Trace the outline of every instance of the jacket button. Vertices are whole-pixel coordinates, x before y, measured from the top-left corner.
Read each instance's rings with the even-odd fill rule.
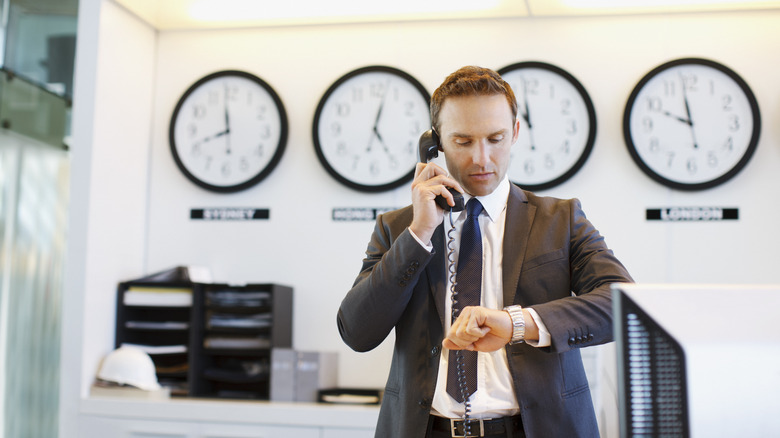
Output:
[[[575,343],[575,339],[574,337],[570,337],[568,340],[569,345],[571,345]]]
[[[405,287],[407,284],[407,282],[402,280],[403,281],[399,281],[399,285],[402,287]]]
[[[420,263],[417,261],[413,261],[411,264],[411,266],[415,268],[415,270],[418,266],[419,268]]]
[[[434,346],[431,350],[431,352],[430,352],[432,357],[436,356],[439,350],[438,351],[438,346]]]

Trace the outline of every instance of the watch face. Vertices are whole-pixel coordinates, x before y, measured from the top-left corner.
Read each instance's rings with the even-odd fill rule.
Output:
[[[430,127],[429,104],[430,96],[421,84],[408,74],[393,68],[381,66],[370,66],[353,71],[340,78],[328,89],[320,101],[315,114],[313,126],[313,139],[318,158],[327,171],[337,180],[354,189],[372,192],[388,190],[399,186],[412,179],[418,157],[417,146],[420,134]]]
[[[240,71],[221,71],[204,77],[191,86],[180,99],[172,116],[169,134],[170,147],[177,165],[186,177],[201,187],[218,192],[233,192],[245,189],[258,183],[270,173],[280,160],[286,144],[288,125],[285,111],[280,99],[270,86],[256,76]]]
[[[520,129],[517,142],[512,146],[511,161],[508,171],[509,180],[527,190],[539,190],[551,188],[565,182],[583,166],[593,148],[596,130],[595,112],[591,99],[582,85],[569,73],[558,67],[540,62],[521,62],[498,70],[506,82],[510,84],[517,100]]]
[[[760,116],[756,99],[746,83],[735,72],[722,65],[705,59],[687,58],[669,62],[657,67],[640,80],[628,99],[623,122],[624,137],[632,158],[647,175],[664,185],[681,190],[698,190],[713,187],[732,178],[746,165],[756,148],[760,131]]]

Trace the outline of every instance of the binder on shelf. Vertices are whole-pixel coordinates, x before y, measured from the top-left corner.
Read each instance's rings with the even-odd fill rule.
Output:
[[[276,348],[272,349],[271,401],[317,402],[319,389],[334,387],[337,382],[337,354],[333,352],[298,351],[284,348]]]

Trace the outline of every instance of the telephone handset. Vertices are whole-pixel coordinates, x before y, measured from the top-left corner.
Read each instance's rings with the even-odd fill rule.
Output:
[[[440,146],[440,141],[436,132],[432,129],[423,133],[419,140],[419,157],[421,162],[426,163],[437,157]],[[455,204],[454,208],[449,205],[444,197],[440,195],[435,198],[437,205],[446,211],[452,211],[456,212],[461,211],[465,208],[463,194],[451,187],[447,187],[448,191],[452,194]]]

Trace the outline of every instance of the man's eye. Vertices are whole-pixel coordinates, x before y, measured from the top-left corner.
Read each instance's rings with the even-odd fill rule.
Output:
[[[495,137],[488,139],[493,143],[501,143],[499,142],[503,141],[503,137]]]

